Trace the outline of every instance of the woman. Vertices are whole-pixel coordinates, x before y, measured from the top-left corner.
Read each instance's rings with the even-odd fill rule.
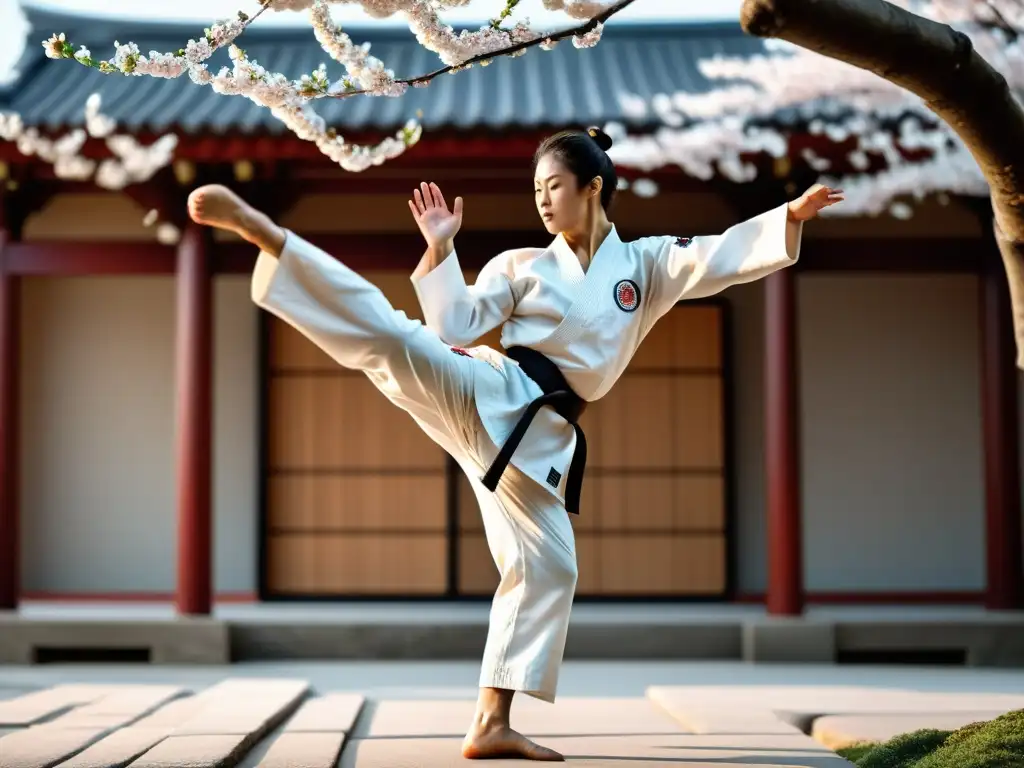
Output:
[[[510,728],[510,706],[516,690],[548,702],[554,701],[577,576],[573,533],[567,510],[575,512],[585,456],[584,436],[575,424],[586,403],[607,394],[654,323],[678,301],[716,293],[731,285],[757,279],[798,260],[802,223],[841,199],[841,193],[818,185],[798,199],[713,236],[687,238],[668,236],[622,242],[607,215],[618,181],[607,151],[612,142],[602,131],[558,133],[541,143],[534,160],[535,205],[553,241],[547,248],[520,248],[499,254],[485,266],[472,287],[464,281],[454,246],[464,207],[459,197],[450,210],[437,184],[422,184],[408,204],[428,246],[412,277],[426,319],[425,325],[394,309],[379,290],[344,265],[247,205],[223,186],[205,186],[189,197],[189,212],[196,222],[234,231],[260,249],[252,281],[253,302],[295,327],[344,367],[363,371],[385,396],[405,411],[461,465],[477,496],[490,550],[501,577],[492,605],[476,714],[463,744],[463,755],[474,758],[511,754],[538,760],[562,760],[558,753],[534,743]],[[500,324],[506,355],[486,347],[461,348]]]

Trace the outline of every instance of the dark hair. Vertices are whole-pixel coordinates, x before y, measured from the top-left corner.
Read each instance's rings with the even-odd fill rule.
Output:
[[[613,164],[606,151],[612,146],[612,140],[601,128],[591,127],[586,131],[566,130],[548,137],[540,145],[535,153],[533,165],[535,170],[541,159],[549,154],[556,156],[575,176],[580,187],[588,184],[599,175],[602,179],[601,202],[603,208],[607,210],[617,189],[618,178]]]

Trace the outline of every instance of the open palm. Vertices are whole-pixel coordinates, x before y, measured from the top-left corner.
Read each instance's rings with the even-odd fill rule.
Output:
[[[797,221],[806,221],[815,217],[822,209],[836,204],[844,200],[842,189],[833,189],[821,184],[816,184],[809,189],[798,199],[790,203],[789,207],[792,218]]]
[[[441,192],[436,184],[423,182],[414,192],[413,199],[409,201],[409,206],[416,222],[429,247],[438,247],[453,239],[461,227],[462,220],[463,202],[461,196],[455,199],[453,209],[449,210]]]

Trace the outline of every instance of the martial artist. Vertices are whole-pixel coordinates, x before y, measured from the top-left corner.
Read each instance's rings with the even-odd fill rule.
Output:
[[[437,184],[422,183],[408,203],[428,247],[411,277],[427,322],[421,323],[394,309],[379,289],[330,256],[217,185],[201,187],[189,196],[189,213],[196,222],[233,231],[260,249],[250,285],[254,302],[301,332],[342,366],[361,371],[460,464],[473,488],[500,581],[492,604],[476,714],[463,743],[463,755],[472,758],[513,755],[540,760],[562,760],[562,756],[525,738],[510,727],[511,700],[516,691],[553,703],[577,578],[575,544],[568,512],[577,513],[585,458],[585,438],[577,422],[586,405],[609,391],[654,323],[679,301],[714,294],[731,285],[756,280],[798,261],[803,222],[842,199],[841,192],[817,184],[797,199],[712,236],[658,236],[623,242],[607,215],[618,181],[607,151],[612,141],[599,129],[558,133],[541,143],[534,160],[534,192],[538,212],[553,241],[545,248],[522,248],[501,253],[484,266],[472,287],[465,282],[453,243],[464,212],[461,197],[449,208]],[[469,344],[500,324],[503,352]]]

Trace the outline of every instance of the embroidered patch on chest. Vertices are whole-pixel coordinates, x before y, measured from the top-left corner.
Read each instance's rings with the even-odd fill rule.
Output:
[[[617,305],[620,309],[626,312],[632,312],[636,310],[640,304],[641,299],[640,290],[637,284],[633,280],[625,279],[618,282],[614,288],[614,298]]]
[[[693,237],[676,237],[675,243],[678,247],[686,249],[692,243]]]

